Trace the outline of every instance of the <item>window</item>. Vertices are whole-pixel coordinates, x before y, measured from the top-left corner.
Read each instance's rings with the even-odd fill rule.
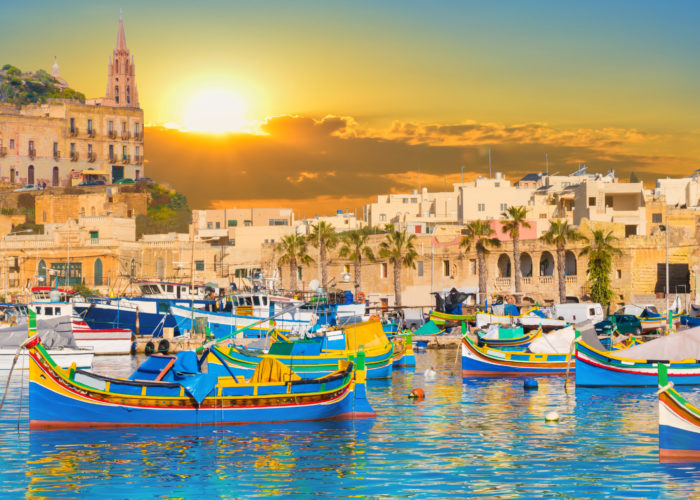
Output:
[[[136,146],[135,149],[135,155],[138,157],[140,157],[140,146]]]
[[[637,226],[635,225],[625,225],[625,237],[627,237],[638,234],[637,233]]]
[[[115,86],[115,101],[118,105],[119,103],[119,87],[117,86]]]
[[[108,123],[108,129],[110,133],[113,133],[114,129],[113,125],[113,121],[110,120]]]
[[[379,219],[381,221],[386,221],[386,214],[380,214]]]
[[[622,271],[621,269],[617,269],[616,271],[617,275],[617,279],[621,279],[622,277]]]
[[[652,216],[652,223],[656,223],[658,224],[662,223],[662,214],[660,213],[653,213]]]
[[[380,266],[380,277],[383,278],[387,278],[388,274],[388,264],[386,263],[381,263]]]
[[[500,209],[502,212],[506,212],[508,209],[508,204],[506,203],[501,203],[500,205]]]
[[[228,227],[236,227],[237,225],[237,220],[228,220]]]
[[[302,268],[303,267],[299,266],[297,268],[297,279],[300,280],[302,279]]]
[[[90,231],[90,236],[91,240],[94,240],[99,239],[99,231]]]
[[[70,118],[70,128],[71,132],[74,132],[75,128],[75,118]]]
[[[545,213],[541,213],[539,216],[540,219],[547,219],[547,214]]]
[[[417,275],[420,277],[422,277],[424,272],[424,262],[422,261],[418,261],[417,264]]]
[[[287,226],[289,221],[286,219],[269,219],[269,225],[272,226]]]
[[[58,144],[59,143],[55,142],[53,144],[53,154],[55,158],[58,154]]]
[[[109,156],[110,160],[113,160],[114,158],[114,145],[109,145]]]
[[[596,197],[589,197],[588,200],[588,206],[591,207],[596,205]]]
[[[405,198],[402,200],[404,204],[408,204],[409,201],[408,198]]]
[[[74,143],[70,143],[70,151],[71,155],[75,155],[76,148],[76,144]]]
[[[174,288],[173,285],[168,285],[167,284],[166,289],[168,293],[173,293],[174,290],[172,289]]]
[[[244,220],[244,225],[245,227],[249,227],[252,226],[252,220]]]
[[[93,146],[92,144],[88,144],[88,154],[89,156],[92,155],[93,150]]]
[[[208,222],[207,225],[207,229],[211,229],[213,228],[213,224],[212,222]]]
[[[134,129],[134,133],[135,137],[139,138],[140,127],[139,123],[136,123]]]
[[[28,148],[30,152],[34,151],[34,141],[32,140],[30,140],[28,144]]]
[[[15,143],[14,139],[10,139],[9,146],[10,149],[13,150],[15,149]]]
[[[485,212],[486,210],[486,205],[483,203],[479,203],[477,208],[479,212]]]
[[[195,262],[195,267],[197,271],[204,271],[204,261],[202,260],[198,260],[196,261]]]
[[[444,260],[443,263],[443,276],[448,277],[450,276],[450,261],[448,260]]]
[[[470,259],[470,272],[473,276],[474,275],[477,273],[477,263],[476,259]]]
[[[130,102],[130,88],[128,85],[126,88],[126,101],[128,105]]]
[[[417,203],[417,198],[411,198],[411,203]]]
[[[126,161],[127,157],[127,146],[122,146],[122,152],[123,160]]]
[[[92,119],[88,119],[87,123],[88,133],[92,133],[92,127],[93,129],[92,123]]]
[[[235,240],[234,238],[230,238],[228,241],[229,246],[235,246]]]
[[[215,224],[216,229],[220,229],[220,222],[217,221]]]

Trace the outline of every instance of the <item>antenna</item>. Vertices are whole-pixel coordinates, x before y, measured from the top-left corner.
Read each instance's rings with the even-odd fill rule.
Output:
[[[545,155],[546,163],[546,173],[547,177],[549,175],[548,170],[549,172],[548,159],[548,154],[546,151]]]
[[[492,176],[491,170],[492,170],[491,150],[490,148],[489,148],[488,152],[489,154],[489,178],[493,177]]]

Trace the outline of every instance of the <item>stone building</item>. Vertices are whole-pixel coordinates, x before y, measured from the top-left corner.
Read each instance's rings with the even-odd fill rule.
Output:
[[[115,217],[130,218],[146,214],[150,195],[146,193],[137,193],[121,192],[118,187],[110,187],[98,192],[92,192],[80,194],[55,194],[48,192],[42,192],[35,197],[35,217],[37,223],[44,224],[63,223],[70,219],[87,216],[105,216],[110,215]]]
[[[126,63],[129,54],[124,37],[123,23],[120,19],[116,46],[110,68],[108,92],[106,98],[89,100],[84,104],[74,100],[54,99],[45,104],[28,105],[20,108],[7,104],[0,104],[0,181],[16,184],[45,184],[49,186],[66,186],[80,182],[87,172],[102,175],[110,182],[123,178],[138,178],[144,176],[144,115],[138,104],[133,63]],[[122,97],[120,101],[114,93],[118,78],[127,79],[121,91],[117,90]],[[55,63],[53,70],[54,76],[58,75],[58,67]]]

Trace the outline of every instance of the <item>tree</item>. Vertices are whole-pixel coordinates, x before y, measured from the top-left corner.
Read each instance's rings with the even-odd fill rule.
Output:
[[[307,254],[307,241],[305,237],[295,234],[291,234],[283,237],[281,241],[274,249],[282,253],[278,260],[278,265],[282,266],[286,264],[289,265],[290,290],[295,291],[297,286],[296,280],[297,274],[297,267],[300,265],[306,265],[312,263],[313,259]]]
[[[411,268],[415,268],[415,261],[418,255],[414,245],[415,234],[408,235],[405,231],[392,230],[386,234],[385,240],[380,243],[379,250],[380,256],[393,264],[393,274],[395,301],[395,306],[401,306],[401,275],[403,266],[407,266]]]
[[[321,286],[325,291],[328,282],[327,275],[327,250],[335,248],[339,240],[339,236],[332,224],[321,221],[312,227],[312,231],[307,240],[315,247],[319,249],[319,256],[321,267]]]
[[[512,206],[500,215],[506,219],[502,225],[502,231],[510,235],[513,241],[513,246],[514,266],[515,276],[514,281],[516,294],[521,294],[521,278],[520,253],[519,244],[520,226],[529,228],[532,226],[526,221],[527,213],[527,208],[523,206],[516,207]]]
[[[559,297],[560,303],[564,303],[566,300],[565,275],[565,264],[564,262],[566,245],[571,242],[579,241],[583,237],[577,230],[568,224],[568,221],[563,220],[554,220],[550,222],[550,227],[547,232],[540,237],[541,241],[556,246],[558,279]]]
[[[361,269],[363,257],[370,261],[374,261],[375,259],[372,249],[368,244],[371,229],[367,226],[366,227],[344,233],[341,237],[342,245],[339,251],[340,257],[346,258],[353,262],[354,272],[354,282],[355,296],[358,293],[361,285]]]
[[[500,241],[491,235],[495,234],[488,221],[483,221],[478,219],[468,223],[465,231],[460,243],[460,247],[468,251],[474,246],[476,250],[478,267],[479,281],[479,291],[482,305],[484,304],[487,294],[487,273],[485,257],[489,252],[488,247],[500,247]]]
[[[611,231],[606,233],[602,230],[594,230],[592,233],[592,238],[583,238],[589,243],[580,251],[580,256],[588,256],[588,266],[587,271],[591,300],[599,303],[607,309],[614,295],[611,286],[611,277],[613,256],[618,256],[623,254],[615,245],[618,240]]]

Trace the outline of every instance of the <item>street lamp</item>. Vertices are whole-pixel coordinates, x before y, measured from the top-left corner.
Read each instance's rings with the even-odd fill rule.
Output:
[[[669,258],[668,254],[669,248],[669,233],[668,226],[664,225],[660,225],[659,228],[660,230],[665,232],[665,275],[666,309],[666,313],[669,314]],[[671,321],[669,316],[669,323]]]

